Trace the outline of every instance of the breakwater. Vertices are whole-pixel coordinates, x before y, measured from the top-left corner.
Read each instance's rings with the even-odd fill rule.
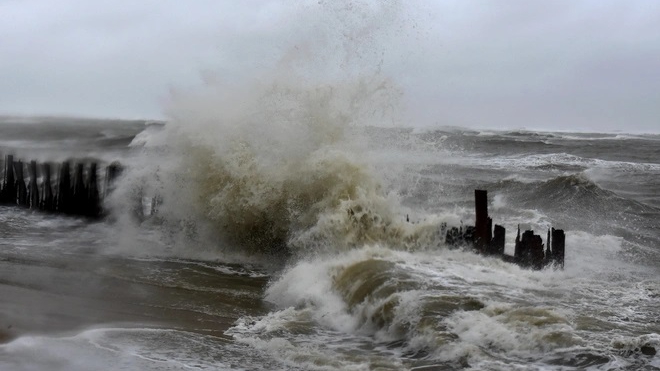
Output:
[[[40,164],[33,160],[28,163],[14,159],[14,155],[7,155],[4,160],[2,184],[0,190],[0,205],[14,206],[47,212],[95,218],[101,218],[104,214],[102,200],[111,190],[115,181],[122,171],[121,164],[114,162],[106,166],[102,184],[99,184],[99,167],[97,161],[66,161],[59,163],[46,162]]]
[[[529,268],[538,270],[550,266],[563,269],[565,257],[565,234],[564,230],[552,228],[548,229],[545,245],[541,237],[532,230],[526,230],[522,233],[518,224],[514,255],[505,254],[506,228],[497,224],[493,226],[493,222],[488,213],[487,190],[475,190],[475,226],[454,227],[447,229],[445,239],[447,245],[455,247],[467,247],[480,254],[499,257],[508,262],[513,263],[525,268]]]

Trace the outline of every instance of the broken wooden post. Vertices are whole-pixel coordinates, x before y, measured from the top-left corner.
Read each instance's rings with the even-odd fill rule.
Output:
[[[495,225],[494,228],[493,238],[489,247],[489,251],[491,254],[500,255],[504,254],[505,244],[505,237],[506,231],[504,227],[499,225]]]
[[[536,269],[542,269],[543,267],[544,253],[542,240],[540,236],[534,234],[533,230],[528,230],[523,233],[521,238],[520,235],[520,229],[516,241],[516,245],[514,258],[518,264],[524,267],[530,267]]]
[[[446,232],[445,243],[450,247],[457,247],[463,245],[470,245],[476,248],[477,252],[492,255],[497,255],[504,261],[516,264],[524,268],[541,269],[553,263],[557,267],[563,268],[564,260],[564,231],[552,229],[552,240],[549,229],[547,242],[548,250],[544,254],[544,246],[543,241],[539,235],[535,235],[533,230],[527,230],[521,235],[521,229],[519,224],[515,244],[515,251],[513,256],[505,254],[506,229],[500,225],[493,226],[492,219],[488,216],[487,203],[487,190],[475,190],[475,203],[476,225],[463,227],[462,222],[460,228],[455,227],[449,228],[443,223],[441,231]]]
[[[550,240],[551,242],[551,238],[550,229],[548,229],[546,241],[546,245],[545,243],[546,248],[545,253],[543,265],[546,266],[552,264],[553,259],[552,254]]]
[[[564,268],[565,244],[565,234],[563,230],[557,230],[552,227],[552,256],[554,264],[562,269]]]
[[[533,233],[533,231],[529,231],[531,232],[532,239],[530,243],[531,249],[531,264],[532,268],[539,270],[544,267],[544,248],[543,250],[544,245],[541,236]]]
[[[57,211],[64,213],[70,213],[71,207],[72,192],[71,191],[71,184],[70,165],[68,161],[66,161],[61,164],[60,171],[58,186],[57,205]]]
[[[23,169],[24,169],[22,161],[20,160],[14,163],[14,170],[16,177],[16,184],[18,205],[21,206],[28,207],[27,191],[24,178],[24,174]]]
[[[29,190],[29,207],[32,209],[38,209],[40,206],[39,188],[37,182],[37,163],[33,159],[30,163],[30,178],[29,187],[28,192]]]
[[[473,226],[468,226],[470,225],[461,228],[461,229],[463,241],[464,244],[473,243],[474,241],[475,231],[475,227]]]
[[[487,202],[487,190],[475,190],[475,214],[476,218],[475,223],[475,228],[474,241],[476,249],[480,252],[485,252],[492,238],[492,220],[488,217]]]
[[[445,237],[445,243],[451,247],[468,246],[473,246],[474,240],[474,226],[467,226],[465,227],[461,226],[460,228],[454,227],[447,229]]]
[[[55,206],[53,193],[51,183],[51,167],[49,163],[43,163],[42,166],[43,177],[44,179],[42,185],[42,194],[43,196],[41,205],[41,209],[50,212],[55,211],[54,205]]]

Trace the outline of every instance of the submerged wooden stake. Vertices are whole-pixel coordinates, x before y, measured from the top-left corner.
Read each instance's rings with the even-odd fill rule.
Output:
[[[97,184],[97,163],[92,163],[89,170],[87,182],[87,189],[86,210],[85,215],[92,217],[96,217],[100,215],[101,211],[100,199],[99,192]]]
[[[523,233],[521,238],[516,238],[516,254],[514,257],[517,263],[522,266],[537,269],[543,268],[545,255],[544,255],[542,239],[531,230],[528,230]]]
[[[493,254],[500,255],[504,254],[505,245],[505,241],[506,231],[504,227],[500,225],[495,225],[494,229],[493,238],[490,245],[490,253]]]
[[[60,172],[58,185],[57,206],[57,211],[64,213],[70,213],[71,209],[72,193],[71,188],[70,165],[68,161],[66,161],[61,164],[60,168]]]
[[[30,162],[30,178],[29,187],[28,192],[29,190],[29,207],[32,209],[39,209],[40,205],[39,188],[37,182],[37,164],[34,160]]]
[[[7,155],[5,163],[4,183],[0,199],[0,203],[7,205],[16,205],[17,195],[16,184],[14,170],[14,163],[12,155]]]
[[[27,191],[24,178],[24,169],[22,161],[18,160],[20,161],[14,163],[14,170],[16,177],[17,201],[19,206],[28,207]]]
[[[563,230],[556,229],[552,228],[552,257],[554,264],[555,264],[563,269],[564,268],[565,246],[565,234]]]
[[[490,227],[492,222],[488,216],[487,201],[487,190],[475,190],[475,213],[476,217],[475,222],[475,232],[474,239],[477,250],[481,252],[486,252],[488,245],[491,240],[491,229]]]
[[[43,199],[42,200],[41,209],[51,212],[55,210],[54,205],[55,207],[54,197],[51,184],[51,165],[45,162],[42,166],[42,170],[44,177],[42,188]]]
[[[85,215],[85,201],[87,197],[87,190],[85,186],[84,175],[84,167],[82,163],[77,163],[75,169],[73,192],[72,209],[72,213],[78,215]]]
[[[117,162],[113,162],[106,168],[105,191],[105,197],[109,194],[114,190],[116,181],[122,173],[123,169],[121,165]]]
[[[552,264],[556,267],[564,269],[564,244],[565,236],[563,230],[556,230],[548,231],[547,249],[545,253],[542,239],[531,230],[523,231],[522,236],[519,225],[515,245],[515,251],[513,256],[505,254],[506,229],[500,225],[493,226],[492,219],[488,216],[487,201],[487,190],[475,190],[475,226],[465,226],[448,228],[444,225],[442,230],[446,230],[445,243],[449,246],[472,246],[478,253],[498,256],[505,261],[517,264],[524,268],[541,269]]]

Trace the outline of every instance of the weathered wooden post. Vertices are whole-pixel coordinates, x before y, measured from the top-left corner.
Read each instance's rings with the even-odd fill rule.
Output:
[[[114,190],[116,181],[123,171],[121,164],[116,161],[110,164],[106,169],[105,189],[104,192],[106,197],[109,194]]]
[[[535,269],[542,269],[543,267],[544,256],[543,245],[541,237],[534,234],[533,230],[528,230],[523,233],[521,238],[520,235],[520,230],[518,230],[518,236],[516,239],[516,247],[514,256],[516,263],[524,267],[531,267]]]
[[[86,210],[87,190],[85,186],[84,177],[84,164],[78,162],[75,169],[72,205],[71,209],[74,214],[79,215],[84,215]]]
[[[13,155],[7,155],[6,158],[5,164],[4,185],[2,190],[2,194],[0,198],[0,202],[4,204],[11,205],[16,205],[17,196],[16,183],[15,179],[14,166]]]
[[[487,190],[475,190],[475,214],[476,218],[475,223],[475,231],[474,240],[475,246],[479,252],[485,252],[492,238],[492,220],[488,217],[487,202]]]
[[[461,227],[460,231],[463,241],[462,243],[466,245],[469,244],[474,244],[475,229],[474,226],[472,226],[468,225],[468,226]]]
[[[535,235],[531,230],[531,240],[529,243],[531,247],[531,264],[532,268],[539,270],[543,268],[544,264],[544,259],[545,255],[544,254],[543,243],[542,239],[540,235]]]
[[[30,171],[29,194],[29,207],[32,209],[38,209],[40,206],[39,188],[37,182],[37,163],[33,159],[30,163]]]
[[[71,184],[70,163],[68,161],[64,161],[61,165],[58,186],[57,206],[57,210],[62,213],[71,213],[71,203],[72,199]]]
[[[99,194],[97,176],[97,163],[91,163],[87,181],[87,209],[86,215],[92,217],[96,217],[100,216],[101,212],[100,198]]]
[[[520,243],[521,236],[520,229],[520,224],[518,224],[517,229],[517,235],[515,240],[515,244],[514,257],[515,261],[518,261],[522,255],[521,247],[522,249],[522,247]]]
[[[53,193],[51,183],[51,167],[49,163],[43,163],[42,166],[43,177],[44,177],[42,188],[43,200],[42,198],[41,208],[46,211],[50,212],[55,210],[55,206]]]
[[[550,229],[548,229],[546,241],[546,245],[545,243],[546,248],[545,253],[543,266],[547,266],[551,264],[553,260],[551,248],[551,238]]]
[[[28,207],[27,191],[24,178],[24,169],[22,161],[20,160],[14,163],[14,169],[16,176],[16,185],[18,200],[18,205],[21,206]]]
[[[442,228],[446,230],[445,237],[445,244],[451,247],[467,246],[474,247],[474,226],[463,226],[462,224],[460,228],[456,227],[446,228],[446,225]],[[157,196],[156,202],[159,204],[163,200]]]
[[[504,254],[505,244],[505,237],[506,231],[504,227],[499,225],[495,225],[494,228],[493,238],[490,245],[490,253],[498,255]]]
[[[557,230],[552,227],[552,255],[555,266],[556,265],[562,269],[564,268],[565,244],[565,234],[563,230]]]

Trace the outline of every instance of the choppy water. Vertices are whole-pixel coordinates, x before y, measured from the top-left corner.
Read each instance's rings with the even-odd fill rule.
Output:
[[[127,168],[104,205],[109,218],[96,222],[0,206],[0,370],[182,370],[186,369],[351,370],[660,370],[660,311],[660,135],[480,131],[443,127],[442,116],[433,130],[409,129],[423,125],[404,106],[413,99],[396,78],[406,78],[405,58],[387,59],[407,39],[425,36],[399,2],[323,1],[288,3],[295,15],[268,31],[252,26],[223,43],[218,69],[203,70],[201,88],[174,88],[164,105],[167,124],[73,119],[0,120],[0,151],[26,160],[59,161],[68,158],[97,158],[103,163],[119,160]],[[566,230],[566,270],[529,271],[496,259],[446,247],[440,225],[472,224],[474,189],[488,189],[490,217],[507,228],[506,251],[512,254],[517,224],[527,225],[543,236],[550,226]],[[158,200],[155,214],[149,213],[154,196]]]
[[[242,140],[193,136],[197,126],[145,125],[140,123],[90,122],[47,127],[60,133],[69,145],[52,150],[55,157],[79,156],[95,139],[93,156],[107,162],[120,159],[129,168],[115,193],[105,201],[112,216],[99,222],[0,207],[0,324],[5,343],[0,346],[0,370],[210,369],[397,370],[414,368],[496,370],[647,370],[660,369],[660,355],[644,354],[660,347],[660,135],[646,135],[471,131],[453,128],[423,130],[347,126],[334,133],[300,132],[293,142],[274,136]],[[515,226],[521,222],[542,233],[550,226],[566,229],[566,270],[527,271],[499,260],[445,247],[440,224],[473,223],[473,189],[488,189],[490,214],[496,222],[508,227],[506,251],[512,253]],[[50,136],[36,137],[15,129],[3,138],[3,153],[19,151],[10,144],[21,141],[19,155],[49,156]],[[164,200],[156,216],[136,218],[135,205],[157,194]],[[131,140],[103,142],[116,126]]]

